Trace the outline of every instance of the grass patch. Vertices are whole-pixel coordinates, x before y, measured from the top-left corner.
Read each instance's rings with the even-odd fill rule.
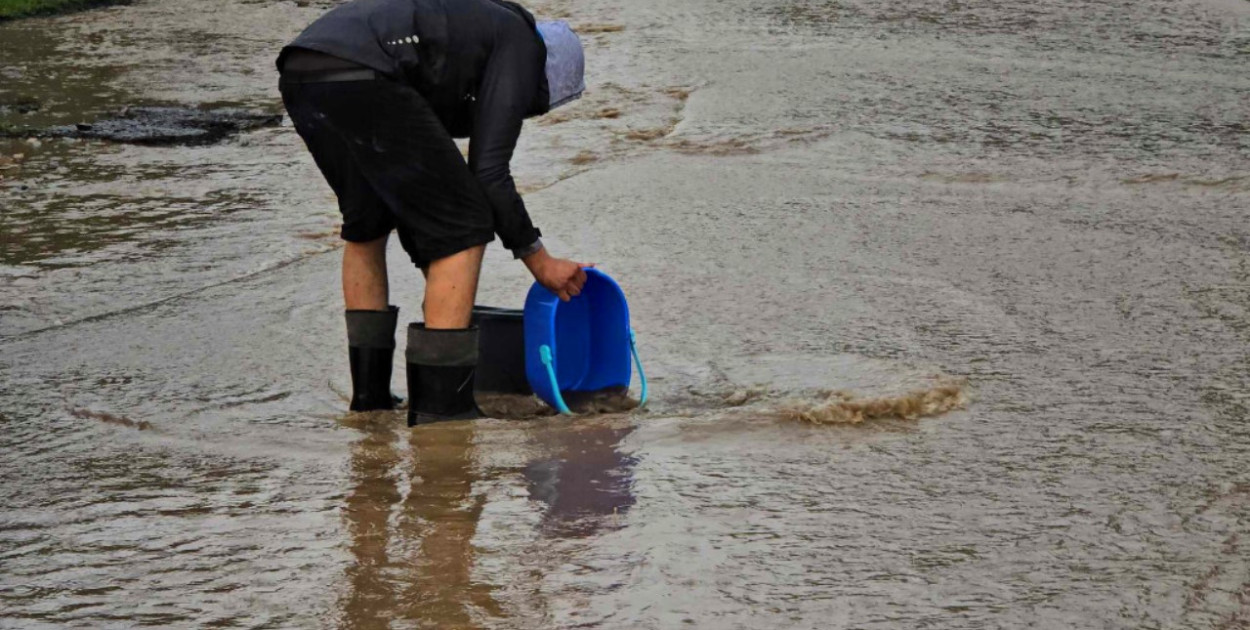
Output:
[[[130,0],[0,0],[0,21],[17,18],[64,13],[96,7],[103,6],[128,3]]]

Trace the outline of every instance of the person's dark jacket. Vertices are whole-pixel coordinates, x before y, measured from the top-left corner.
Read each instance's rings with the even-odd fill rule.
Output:
[[[277,61],[280,70],[286,54],[293,48],[310,49],[365,66],[414,88],[426,98],[452,137],[470,138],[469,166],[481,183],[494,212],[495,228],[505,247],[520,252],[536,244],[540,234],[531,221],[511,175],[510,163],[524,118],[547,113],[548,97],[545,73],[546,50],[531,14],[519,5],[499,0],[353,0],[326,13],[284,48]]]

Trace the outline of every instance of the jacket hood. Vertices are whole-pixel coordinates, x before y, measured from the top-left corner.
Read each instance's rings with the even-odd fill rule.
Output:
[[[537,30],[544,43],[546,50],[545,75],[548,95],[547,110],[551,110],[581,97],[585,89],[584,70],[584,51],[581,41],[565,20],[537,22]]]

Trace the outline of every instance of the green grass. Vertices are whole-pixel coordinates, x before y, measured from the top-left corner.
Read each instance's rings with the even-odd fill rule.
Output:
[[[0,0],[0,21],[24,17],[62,13],[107,5],[125,3],[129,0]]]

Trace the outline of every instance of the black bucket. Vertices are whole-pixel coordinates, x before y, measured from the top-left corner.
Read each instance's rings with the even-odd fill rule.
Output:
[[[472,315],[472,323],[480,328],[479,349],[479,359],[475,381],[475,392],[529,395],[533,393],[526,376],[523,310],[480,306],[475,306]]]

